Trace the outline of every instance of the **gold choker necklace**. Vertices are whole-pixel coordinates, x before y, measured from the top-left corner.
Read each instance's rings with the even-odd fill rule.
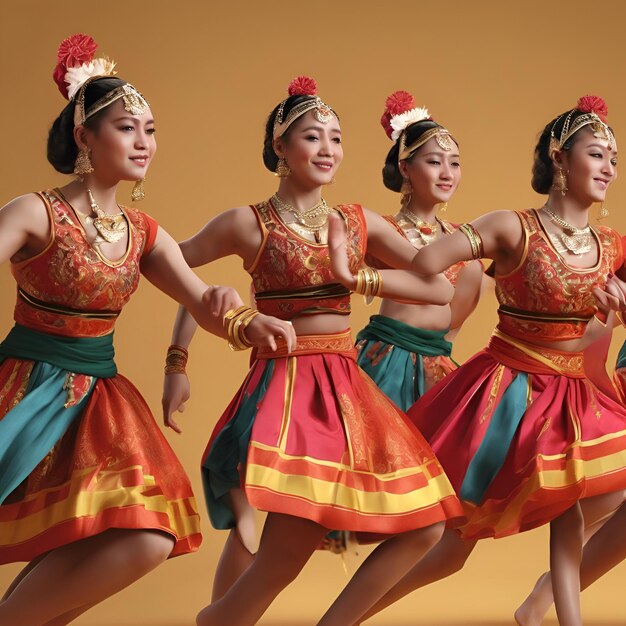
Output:
[[[323,227],[327,225],[329,213],[332,213],[332,208],[328,206],[324,198],[308,209],[301,211],[292,205],[284,201],[275,193],[270,200],[279,213],[292,213],[299,225],[312,234],[318,233]]]
[[[434,223],[428,222],[420,218],[408,209],[404,208],[399,212],[400,219],[403,218],[415,227],[414,229],[419,239],[416,241],[410,240],[414,243],[422,243],[423,245],[427,245],[433,242],[437,237],[439,229],[439,221],[436,219]]]
[[[94,198],[90,189],[87,189],[90,205],[92,210],[96,217],[88,216],[85,219],[86,223],[92,223],[101,238],[108,243],[115,243],[123,238],[128,228],[123,211],[114,215],[108,214],[99,207]],[[101,243],[96,240],[96,244]]]
[[[545,204],[541,209],[547,214],[550,220],[562,228],[564,232],[561,234],[549,234],[551,239],[560,253],[567,252],[576,255],[581,255],[589,252],[592,248],[592,239],[591,228],[588,223],[584,228],[579,228],[566,221]]]

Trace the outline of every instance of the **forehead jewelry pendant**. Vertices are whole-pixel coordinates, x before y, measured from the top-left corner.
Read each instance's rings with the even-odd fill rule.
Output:
[[[446,151],[450,151],[453,149],[454,145],[453,141],[449,133],[445,132],[438,132],[435,137],[437,143],[442,149]]]
[[[147,103],[144,97],[130,84],[125,84],[123,87],[124,96],[123,94],[124,109],[134,115],[141,115],[146,111]]]
[[[315,99],[317,100],[317,105],[314,111],[315,118],[320,122],[324,124],[328,123],[332,119],[333,115],[332,111],[328,105],[326,105],[319,97]]]

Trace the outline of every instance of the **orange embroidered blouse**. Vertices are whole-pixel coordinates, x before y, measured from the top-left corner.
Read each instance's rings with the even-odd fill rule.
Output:
[[[588,321],[593,317],[596,307],[592,288],[604,286],[608,273],[617,271],[624,263],[621,237],[610,227],[592,226],[592,233],[598,244],[599,258],[595,266],[586,270],[569,266],[554,247],[535,209],[517,212],[523,228],[525,241],[522,257],[517,267],[507,275],[495,275],[497,297],[500,304],[498,329],[506,334],[526,341],[533,338],[542,341],[559,341],[578,338],[584,334]]]
[[[252,278],[258,310],[263,313],[287,320],[302,315],[330,312],[342,314],[350,314],[350,291],[336,281],[331,271],[327,244],[314,243],[291,231],[282,221],[269,200],[256,205],[251,205],[263,234],[263,241],[256,258],[251,267],[247,269]],[[356,203],[334,207],[343,215],[347,229],[348,253],[351,267],[354,273],[361,267],[365,255],[367,234],[365,220],[361,206]]]
[[[139,283],[141,257],[152,248],[158,229],[157,223],[144,213],[131,208],[123,208],[128,224],[128,243],[126,252],[120,260],[110,261],[87,242],[83,228],[72,207],[64,201],[58,189],[38,193],[46,206],[51,226],[50,240],[46,248],[38,254],[21,262],[13,263],[11,270],[19,288],[14,314],[16,323],[38,331],[57,335],[81,337],[106,335],[112,331],[117,317]]]

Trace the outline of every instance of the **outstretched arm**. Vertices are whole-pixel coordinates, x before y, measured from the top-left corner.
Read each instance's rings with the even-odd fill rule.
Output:
[[[406,300],[423,301],[439,305],[449,304],[455,290],[442,274],[437,276],[419,276],[407,270],[379,270],[382,281],[382,289],[377,293],[381,297],[387,297]],[[350,289],[355,290],[357,286],[357,277],[352,274],[348,261],[346,241],[346,230],[343,220],[338,216],[331,215],[329,219],[329,251],[332,271],[338,281]],[[393,255],[389,252],[390,248],[385,252],[382,246],[371,253],[387,263],[392,260]],[[410,247],[410,255],[415,256],[415,249],[388,226],[390,235],[395,243],[396,237],[400,244],[407,243]],[[398,265],[409,265],[410,256],[401,252],[395,256]]]

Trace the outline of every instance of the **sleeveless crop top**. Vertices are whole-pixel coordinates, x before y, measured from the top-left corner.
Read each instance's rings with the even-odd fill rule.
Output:
[[[84,230],[73,209],[63,199],[59,191],[51,190],[38,193],[47,208],[50,224],[50,239],[46,248],[35,256],[12,264],[11,270],[19,289],[14,315],[16,323],[41,332],[66,336],[101,336],[112,332],[117,316],[138,286],[141,256],[151,249],[158,230],[156,222],[144,213],[131,208],[122,208],[128,223],[128,241],[126,253],[118,261],[112,261],[101,255],[86,239]]]
[[[456,286],[460,272],[465,267],[473,261],[460,261],[444,271],[443,273],[453,286]],[[402,227],[398,223],[393,215],[386,215],[382,217],[391,224],[404,238],[408,240],[408,236]],[[442,230],[447,234],[451,234],[458,229],[458,226],[444,220],[437,218],[442,227]]]
[[[495,275],[496,287],[496,296],[500,305],[498,329],[506,334],[526,341],[533,338],[542,341],[559,341],[578,338],[584,334],[588,322],[597,310],[592,289],[596,287],[602,288],[606,284],[607,273],[617,271],[623,264],[622,241],[617,232],[606,226],[594,226],[591,231],[599,245],[599,260],[593,268],[583,269],[570,267],[555,249],[535,209],[517,212],[523,228],[525,242],[522,257],[517,267],[507,275]]]
[[[269,200],[256,205],[251,205],[263,234],[263,240],[255,261],[247,271],[251,274],[258,310],[262,313],[287,320],[298,316],[329,312],[343,314],[350,314],[350,290],[337,282],[331,271],[327,245],[309,241],[290,230],[279,217]],[[366,224],[361,206],[356,204],[335,206],[344,218],[347,230],[348,254],[351,269],[355,274],[362,265],[366,248]]]

